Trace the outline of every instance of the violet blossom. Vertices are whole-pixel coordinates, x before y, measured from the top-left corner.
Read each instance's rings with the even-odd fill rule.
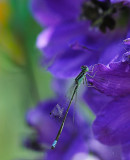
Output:
[[[52,151],[45,150],[45,158],[50,160],[53,159],[71,159],[76,154],[81,151],[89,156],[90,150],[99,158],[105,160],[122,160],[122,156],[125,160],[129,160],[130,138],[129,134],[130,130],[129,124],[130,122],[129,116],[130,96],[130,70],[129,65],[130,59],[129,57],[130,53],[128,49],[125,54],[124,46],[129,43],[130,23],[129,25],[130,17],[129,5],[115,1],[81,0],[77,1],[61,0],[56,2],[51,0],[32,0],[32,12],[35,18],[41,25],[46,27],[39,35],[37,39],[37,47],[42,51],[41,63],[43,67],[48,65],[48,69],[55,77],[64,79],[77,76],[80,71],[81,65],[94,66],[94,68],[90,67],[95,75],[93,78],[87,76],[88,82],[94,88],[88,88],[83,97],[91,110],[92,110],[96,117],[94,123],[92,124],[94,136],[99,142],[103,143],[107,153],[106,155],[98,152],[94,153],[94,147],[91,148],[89,144],[94,140],[91,136],[84,140],[84,135],[90,134],[89,130],[91,127],[89,123],[81,120],[77,115],[76,128],[74,125],[69,119],[72,115],[72,111],[70,111],[66,125],[69,125],[62,134],[62,138],[57,146],[56,150]],[[50,119],[49,114],[50,110],[59,102],[65,103],[62,97],[61,87],[64,88],[64,83],[60,87],[55,84],[55,92],[61,92],[57,97],[57,99],[39,103],[37,107],[28,112],[27,120],[30,125],[37,132],[36,146],[31,148],[42,150],[41,146],[45,143],[50,144],[54,140],[58,126],[55,122]],[[116,153],[116,147],[121,147],[121,150],[117,152],[118,154],[116,158],[111,155],[113,152]],[[127,39],[123,45],[122,43],[124,39]],[[28,140],[27,147],[31,144]],[[120,155],[122,151],[124,155]],[[111,151],[111,145],[113,148]]]
[[[35,18],[43,25],[43,24],[47,26],[43,31],[38,37],[37,42],[37,46],[43,53],[43,57],[41,57],[41,62],[43,66],[48,66],[48,69],[54,76],[62,78],[67,78],[76,76],[80,71],[80,67],[83,65],[93,65],[99,63],[107,64],[116,57],[120,57],[123,53],[124,49],[121,43],[126,37],[129,30],[129,11],[128,7],[121,6],[120,8],[113,9],[114,5],[107,1],[102,2],[98,1],[82,1],[84,0],[76,1],[68,1],[62,0],[57,2],[49,0],[32,0],[32,12]],[[96,14],[104,18],[99,20],[98,17],[91,17],[91,12],[86,12],[87,9],[91,11],[95,10]],[[77,43],[84,47],[76,48],[75,45]],[[115,25],[112,27],[108,25],[114,21]],[[110,12],[107,16],[103,15],[110,10]],[[105,23],[105,18],[108,18],[108,23]],[[125,21],[121,24],[122,19]],[[125,15],[125,19],[124,19],[123,14]],[[100,14],[100,9],[102,11]],[[122,50],[122,52],[118,51]],[[107,31],[104,33],[102,32]]]
[[[59,100],[53,99],[51,99],[44,102],[40,102],[36,107],[36,108],[29,110],[28,114],[27,115],[27,121],[29,125],[35,132],[34,136],[30,137],[30,134],[29,136],[24,143],[26,147],[27,147],[36,151],[44,152],[44,157],[43,155],[42,159],[47,160],[55,159],[60,160],[75,160],[83,158],[84,159],[91,157],[92,159],[92,157],[96,160],[101,160],[99,159],[108,160],[113,160],[114,158],[118,160],[121,160],[120,157],[121,156],[119,150],[121,149],[118,147],[108,147],[102,144],[95,140],[94,139],[90,132],[90,130],[89,126],[83,119],[83,118],[76,114],[75,118],[75,122],[73,124],[72,117],[72,108],[70,111],[67,120],[65,124],[64,131],[61,136],[58,142],[57,146],[54,150],[50,150],[49,146],[50,146],[54,139],[59,127],[58,128],[58,123],[59,119],[51,119],[49,115],[50,112]],[[113,152],[115,153],[113,156]]]
[[[108,64],[110,65],[106,66],[102,64],[96,64],[94,67],[93,72],[96,72],[95,76],[92,78],[88,76],[87,78],[89,83],[99,92],[95,92],[94,88],[93,90],[92,88],[90,94],[88,89],[87,93],[83,96],[89,104],[90,108],[93,110],[96,115],[96,118],[93,124],[93,131],[96,139],[97,139],[104,144],[111,146],[116,145],[121,145],[122,149],[124,160],[129,160],[130,156],[130,152],[128,151],[130,148],[130,144],[129,146],[130,140],[130,115],[130,108],[129,110],[130,102],[130,64],[127,56],[126,61],[123,61],[115,62]],[[90,99],[88,101],[88,97],[89,95]]]
[[[37,136],[37,140],[34,139],[36,145],[34,146],[31,146],[31,141],[29,141],[29,138],[26,142],[26,146],[29,147],[30,147],[35,150],[38,150],[38,148],[36,146],[40,146],[39,147],[39,151],[42,151],[46,150],[44,159],[50,160],[53,159],[71,159],[73,155],[77,153],[78,152],[82,152],[87,153],[87,147],[83,133],[83,127],[85,131],[86,129],[87,131],[87,127],[85,123],[82,126],[82,120],[80,120],[76,115],[75,124],[74,126],[73,121],[70,117],[72,117],[72,112],[69,113],[67,120],[65,124],[64,131],[61,136],[61,137],[58,142],[57,146],[54,151],[50,149],[48,150],[44,149],[44,147],[43,146],[43,150],[42,149],[43,144],[50,146],[51,149],[51,145],[54,140],[60,126],[59,126],[61,119],[60,122],[58,116],[57,119],[53,119],[50,117],[50,113],[55,106],[59,100],[57,99],[50,99],[50,100],[43,102],[39,103],[36,108],[30,110],[27,115],[27,121],[30,126],[35,129]]]

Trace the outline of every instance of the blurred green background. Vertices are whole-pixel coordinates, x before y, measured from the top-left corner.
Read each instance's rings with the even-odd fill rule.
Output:
[[[51,75],[44,70],[40,65],[39,58],[40,60],[40,53],[35,45],[37,36],[42,30],[42,29],[35,21],[32,16],[30,11],[29,0],[0,0],[0,160],[30,159],[33,157],[37,157],[36,153],[25,149],[22,145],[22,140],[30,130],[26,124],[25,118],[26,112],[29,108],[35,106],[37,102],[53,95],[50,85],[51,79]]]

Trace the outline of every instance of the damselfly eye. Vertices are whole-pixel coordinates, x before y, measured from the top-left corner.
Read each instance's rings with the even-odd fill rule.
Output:
[[[83,65],[82,67],[81,65],[81,69],[86,72],[90,71],[89,70],[89,68],[87,66]]]
[[[87,66],[83,66],[85,65],[81,66],[82,71],[83,70],[86,69]]]

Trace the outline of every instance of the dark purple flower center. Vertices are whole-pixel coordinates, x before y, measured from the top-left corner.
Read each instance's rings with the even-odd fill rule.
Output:
[[[118,19],[113,16],[117,13],[119,13],[119,17],[121,17],[125,14],[128,15],[128,7],[124,6],[120,4],[111,4],[109,0],[104,1],[92,0],[90,1],[84,2],[82,5],[82,11],[81,16],[80,14],[81,19],[87,19],[91,21],[92,22],[92,26],[96,26],[104,33],[105,33],[107,28],[111,30],[114,30],[116,26],[117,21],[114,19]]]
[[[28,138],[26,142],[25,141],[25,146],[36,151],[39,151],[40,152],[44,150],[44,149],[40,143],[39,144],[38,139],[36,135],[35,134],[31,134]]]

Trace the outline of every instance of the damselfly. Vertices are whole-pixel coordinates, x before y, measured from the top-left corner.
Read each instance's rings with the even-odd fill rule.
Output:
[[[53,143],[52,144],[51,149],[54,149],[55,148],[59,138],[62,132],[65,122],[66,118],[72,102],[75,95],[81,83],[84,82],[82,83],[86,82],[87,86],[89,86],[87,82],[87,80],[86,75],[90,76],[92,79],[95,75],[94,73],[94,76],[89,75],[88,73],[90,72],[88,67],[86,66],[82,66],[81,68],[81,72],[79,74],[75,79],[75,85],[71,98],[65,114],[63,118],[63,120],[61,124],[60,128],[56,137]]]

